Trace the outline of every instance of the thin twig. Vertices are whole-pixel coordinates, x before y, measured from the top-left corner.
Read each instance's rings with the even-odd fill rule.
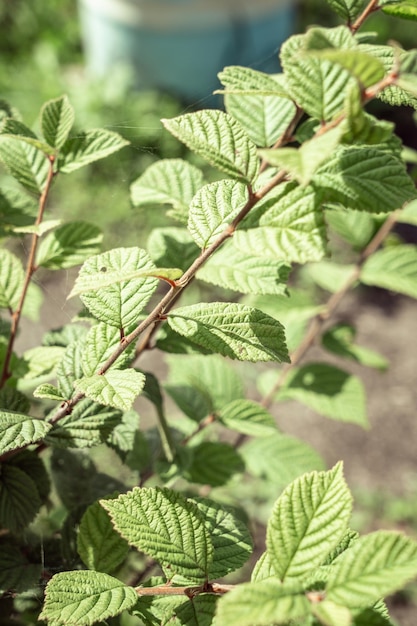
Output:
[[[14,345],[17,336],[21,315],[29,286],[33,275],[36,269],[35,264],[35,260],[39,236],[38,232],[33,232],[31,240],[31,245],[28,257],[22,290],[16,310],[12,314],[12,318],[10,334],[0,380],[0,388],[2,388],[11,376],[10,367],[10,362],[12,357]],[[55,158],[52,154],[48,156],[49,166],[45,187],[39,199],[38,212],[34,226],[39,226],[42,222],[45,209],[49,193],[55,173],[54,168]]]
[[[354,35],[372,13],[380,9],[378,5],[378,0],[371,0],[360,16],[358,17],[354,23],[349,26],[351,32],[352,32]]]
[[[285,382],[289,372],[297,366],[317,340],[321,333],[325,324],[334,313],[346,295],[360,278],[362,267],[365,262],[379,247],[392,230],[396,223],[400,211],[396,211],[390,214],[367,246],[362,252],[353,270],[345,282],[339,290],[331,295],[324,307],[311,321],[309,328],[303,340],[296,350],[290,356],[291,362],[282,369],[279,377],[274,386],[262,400],[261,403],[265,408],[270,408],[276,394]]]

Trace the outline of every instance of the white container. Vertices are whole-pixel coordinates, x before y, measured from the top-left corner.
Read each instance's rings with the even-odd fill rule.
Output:
[[[132,63],[139,88],[160,88],[171,92],[189,101],[207,97],[219,86],[217,73],[227,65],[243,65],[270,72],[279,71],[278,54],[280,45],[291,33],[293,21],[293,0],[79,0],[79,8],[87,66],[93,75],[104,76],[111,66],[121,62]]]

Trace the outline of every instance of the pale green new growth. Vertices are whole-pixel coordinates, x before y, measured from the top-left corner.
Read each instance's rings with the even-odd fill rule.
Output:
[[[145,378],[143,374],[132,369],[120,370],[112,369],[101,375],[97,374],[84,377],[74,383],[77,390],[81,392],[87,397],[104,405],[113,407],[122,410],[131,410],[134,401],[143,389]]]
[[[61,97],[50,101],[43,106],[41,113],[41,125],[44,138],[51,147],[58,149],[62,147],[67,139],[72,127],[74,120],[74,111],[66,95]]]

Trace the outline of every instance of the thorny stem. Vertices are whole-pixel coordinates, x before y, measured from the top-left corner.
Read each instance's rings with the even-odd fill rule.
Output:
[[[36,270],[35,263],[36,252],[39,238],[39,234],[34,232],[32,236],[30,249],[27,262],[23,286],[19,301],[15,311],[12,312],[11,329],[4,362],[0,380],[0,388],[2,388],[11,376],[10,367],[10,362],[12,357],[14,344],[16,339],[23,307],[32,276]],[[42,222],[45,209],[49,193],[55,173],[54,168],[55,157],[52,155],[48,155],[49,164],[49,168],[45,186],[39,200],[38,211],[35,226],[39,226]]]
[[[374,12],[380,9],[380,7],[378,4],[379,0],[371,0],[360,16],[356,20],[354,23],[349,26],[351,33],[355,34],[357,31],[363,24],[370,15]]]

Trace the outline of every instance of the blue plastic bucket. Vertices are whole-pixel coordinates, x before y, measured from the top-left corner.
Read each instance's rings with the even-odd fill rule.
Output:
[[[207,97],[219,86],[217,73],[227,65],[243,65],[269,72],[279,72],[278,54],[279,46],[292,33],[293,15],[293,0],[78,0],[87,67],[94,76],[104,76],[112,65],[128,62],[133,66],[138,88],[161,88],[190,101]]]

